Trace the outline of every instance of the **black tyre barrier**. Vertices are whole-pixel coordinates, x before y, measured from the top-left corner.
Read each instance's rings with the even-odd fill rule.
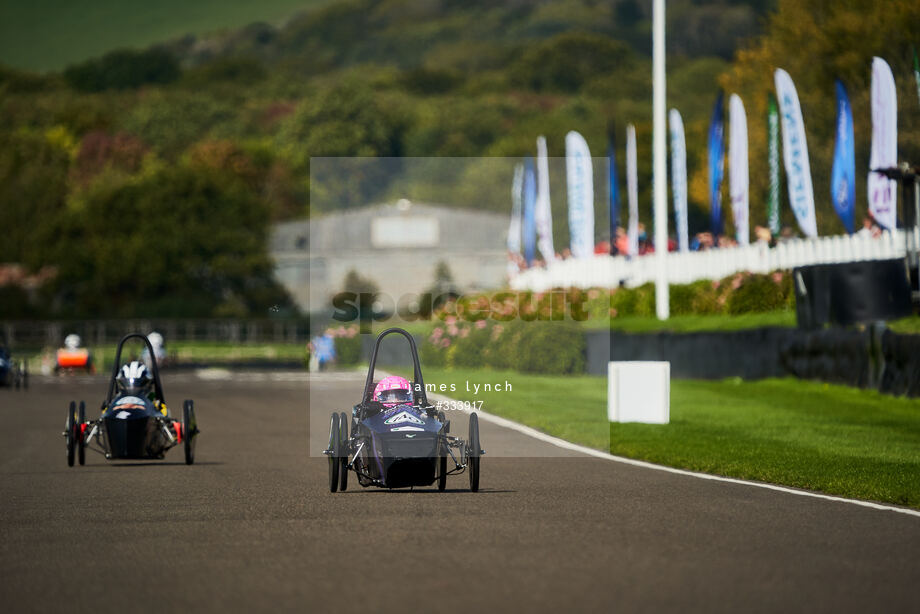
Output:
[[[592,331],[587,333],[587,373],[598,375],[607,374],[607,360],[668,360],[671,364],[671,375],[676,378],[713,379],[736,377],[751,379],[789,376],[878,390],[885,394],[920,396],[920,335],[897,334],[880,324],[862,330],[833,328],[811,331],[788,328],[767,328],[723,332],[634,334],[615,332]]]

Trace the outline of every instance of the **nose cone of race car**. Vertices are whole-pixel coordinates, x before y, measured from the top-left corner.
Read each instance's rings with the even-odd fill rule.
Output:
[[[103,421],[109,457],[113,459],[134,459],[151,458],[154,454],[155,443],[158,431],[156,417],[152,414],[148,403],[139,398],[124,397],[114,403],[104,416]]]
[[[379,460],[384,484],[391,488],[428,485],[434,480],[436,461],[439,455],[439,443],[438,434],[442,425],[437,420],[430,418],[410,405],[400,405],[369,419],[368,425],[374,433],[374,450]]]

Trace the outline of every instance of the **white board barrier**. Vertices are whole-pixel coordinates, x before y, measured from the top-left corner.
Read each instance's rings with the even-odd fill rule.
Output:
[[[669,424],[670,378],[670,362],[638,361],[619,362],[611,361],[608,365],[608,418],[610,422],[635,422],[659,424]]]

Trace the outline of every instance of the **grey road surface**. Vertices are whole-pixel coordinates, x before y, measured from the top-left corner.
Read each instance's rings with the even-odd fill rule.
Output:
[[[920,518],[732,484],[706,481],[573,454],[483,421],[482,447],[497,453],[483,460],[481,493],[468,493],[465,476],[450,478],[447,492],[362,490],[353,481],[347,493],[328,493],[326,459],[309,456],[308,411],[323,425],[332,409],[347,410],[360,394],[361,378],[327,374],[309,382],[303,374],[241,374],[228,379],[218,373],[164,375],[167,400],[175,412],[184,398],[194,398],[201,428],[196,465],[185,466],[179,448],[157,463],[110,463],[91,453],[85,467],[67,468],[61,434],[68,400],[85,398],[93,414],[104,394],[105,378],[35,378],[28,393],[0,389],[0,607],[5,612],[277,612],[559,612],[582,611],[666,612],[813,612],[920,612]],[[455,433],[466,428],[460,415],[453,416]],[[328,434],[314,429],[320,445]],[[499,458],[502,450],[520,458]]]

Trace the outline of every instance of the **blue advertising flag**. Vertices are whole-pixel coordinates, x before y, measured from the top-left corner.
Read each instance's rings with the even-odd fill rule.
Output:
[[[724,131],[723,120],[723,93],[720,89],[714,108],[709,133],[708,149],[709,167],[711,215],[711,223],[714,239],[721,234],[722,225],[721,204],[721,187],[723,172],[723,135]]]
[[[609,209],[610,243],[610,253],[613,255],[617,254],[616,242],[619,214],[619,194],[615,156],[615,146],[613,133],[611,132],[607,151],[608,167],[608,187]]]
[[[855,180],[855,159],[854,132],[852,111],[846,90],[842,82],[837,79],[836,84],[837,118],[836,127],[836,140],[831,177],[831,195],[834,206],[848,233],[852,234],[854,230]]]
[[[535,258],[536,236],[536,220],[535,216],[536,198],[536,179],[534,165],[532,158],[528,157],[525,162],[523,193],[523,232],[524,256],[528,267],[532,265]]]

